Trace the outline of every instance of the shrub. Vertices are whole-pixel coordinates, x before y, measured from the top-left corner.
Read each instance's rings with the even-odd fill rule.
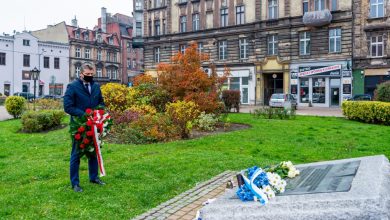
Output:
[[[381,124],[390,125],[390,103],[385,102],[369,101],[346,101],[342,103],[342,109],[343,113],[348,119],[360,121],[364,122],[369,123]]]
[[[205,131],[214,131],[219,121],[219,118],[214,114],[207,114],[204,112],[202,112],[197,119],[194,120],[194,126],[200,130]]]
[[[222,99],[225,105],[225,110],[228,112],[232,111],[231,110],[231,108],[235,108],[237,113],[238,111],[239,113],[240,95],[240,91],[234,90],[224,90],[222,93]]]
[[[63,108],[63,104],[60,100],[50,99],[39,99],[35,101],[35,102],[37,109],[46,110],[50,110],[50,109],[54,110],[55,109],[59,110]]]
[[[378,85],[376,91],[375,89],[375,94],[374,98],[376,101],[389,102],[390,102],[390,81],[388,81],[383,83],[382,83]]]
[[[195,102],[198,106],[199,110],[202,112],[219,114],[223,112],[224,108],[224,105],[220,101],[217,93],[215,92],[205,93],[207,92],[200,92],[198,93],[194,93],[190,94],[183,99],[186,101],[191,101]]]
[[[141,74],[137,76],[136,76],[133,81],[133,85],[136,86],[138,86],[144,84],[155,84],[156,82],[156,81],[152,76],[145,74]]]
[[[26,108],[26,99],[22,97],[18,96],[10,96],[6,98],[5,105],[7,112],[15,118],[19,118],[22,114],[23,112]]]
[[[267,107],[263,107],[261,108],[255,109],[252,115],[257,118],[272,119],[279,119],[283,120],[294,119],[296,115],[296,111],[294,109],[274,108]]]
[[[180,130],[180,134],[182,138],[188,138],[190,133],[190,130],[188,126],[190,126],[193,120],[197,118],[198,117],[200,112],[199,113],[198,107],[194,102],[190,101],[191,102],[182,101],[178,101],[176,102],[167,104],[166,111],[166,112],[170,117],[174,123],[178,126]]]
[[[102,94],[104,98],[105,104],[108,110],[111,111],[118,111],[122,112],[130,107],[134,104],[135,100],[134,98],[136,94],[136,92],[133,88],[129,88],[123,85],[115,83],[110,83],[103,85],[101,88]]]
[[[62,120],[65,116],[64,112],[60,110],[44,110],[42,111],[30,111],[23,114],[22,119],[22,130],[26,132],[36,132],[50,130],[48,129],[54,128],[60,125]]]
[[[137,91],[135,97],[134,97],[136,106],[137,105],[151,105],[155,107],[159,112],[164,112],[166,104],[172,101],[172,99],[167,91],[161,88],[161,87],[154,84],[142,84],[133,88]]]
[[[114,112],[116,111],[110,112],[110,114],[114,122],[114,124],[128,124],[135,121],[140,117],[140,113],[138,112],[133,111],[128,109],[123,112]]]
[[[138,106],[133,106],[126,110],[129,110],[133,112],[136,112],[141,115],[148,115],[146,114],[154,115],[158,112],[157,111],[153,106],[147,105],[136,105]]]

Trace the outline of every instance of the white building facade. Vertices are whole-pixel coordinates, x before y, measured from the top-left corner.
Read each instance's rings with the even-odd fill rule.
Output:
[[[69,81],[69,45],[60,43],[48,42],[42,42],[37,38],[27,32],[22,33],[18,33],[13,36],[0,36],[0,93],[7,95],[12,95],[18,92],[25,92],[34,93],[34,82],[30,71],[35,68],[35,67],[41,71],[39,80],[36,81],[36,95],[38,96],[51,94],[56,95],[63,95],[65,89]]]

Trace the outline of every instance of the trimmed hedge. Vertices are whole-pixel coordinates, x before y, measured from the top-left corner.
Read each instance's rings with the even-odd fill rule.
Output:
[[[385,102],[371,101],[346,101],[342,103],[342,109],[343,113],[348,119],[360,121],[368,123],[381,124],[390,125],[390,103]]]
[[[22,123],[22,130],[25,132],[35,132],[46,131],[56,127],[60,126],[61,124],[62,119],[65,117],[65,113],[61,110],[44,110],[40,111],[30,111],[23,114],[21,119]]]

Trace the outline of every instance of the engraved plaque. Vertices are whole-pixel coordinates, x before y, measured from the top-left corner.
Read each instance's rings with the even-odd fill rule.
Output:
[[[351,162],[336,164],[330,164],[311,166],[304,167],[299,169],[301,173],[300,175],[292,179],[288,179],[285,193],[280,194],[280,196],[288,195],[311,194],[318,193],[341,192],[346,192],[350,190],[352,182],[360,165],[360,161],[355,161]]]

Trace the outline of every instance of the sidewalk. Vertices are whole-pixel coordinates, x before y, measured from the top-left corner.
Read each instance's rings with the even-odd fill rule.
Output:
[[[298,107],[296,114],[299,115],[319,116],[341,117],[344,117],[342,113],[342,112],[341,108],[337,108],[331,107],[333,108],[321,107]],[[256,109],[262,107],[260,106],[255,106],[241,105],[240,108],[240,112],[243,113],[249,113],[251,110],[252,112]]]
[[[1,121],[13,118],[11,115],[9,115],[5,108],[5,106],[0,106],[0,121]]]

